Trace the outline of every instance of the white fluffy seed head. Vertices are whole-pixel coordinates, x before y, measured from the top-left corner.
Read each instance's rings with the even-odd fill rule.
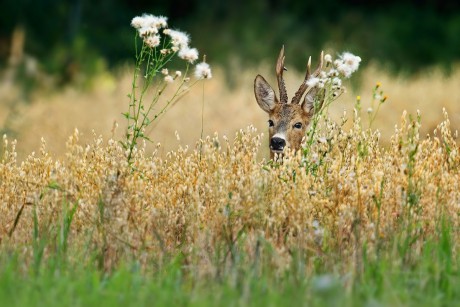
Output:
[[[168,29],[166,29],[162,32],[167,35],[171,38],[171,42],[173,46],[179,49],[184,49],[188,48],[188,46],[190,39],[188,34],[187,33],[176,30]]]
[[[334,61],[334,64],[339,72],[345,76],[346,78],[350,78],[351,74],[358,70],[361,59],[359,56],[356,56],[349,52],[345,52],[340,56],[339,60]]]
[[[160,45],[160,36],[158,35],[149,35],[151,36],[147,36],[144,40],[145,44],[151,48],[154,48]]]
[[[320,80],[320,79],[315,77],[311,77],[306,81],[306,85],[309,87],[313,87],[317,86]]]
[[[198,79],[208,79],[212,78],[212,74],[211,69],[208,63],[203,62],[198,64],[197,64],[195,68],[195,77]]]
[[[180,49],[178,55],[180,58],[192,63],[198,59],[198,50],[195,48],[183,47],[185,48]]]
[[[149,14],[144,14],[141,16],[137,16],[132,19],[131,24],[134,28],[138,29],[138,30],[142,28],[147,29],[147,28],[156,29],[156,34],[158,31],[158,29],[167,27],[167,18],[163,16],[156,16]]]
[[[137,16],[133,18],[131,22],[131,26],[132,26],[137,29],[140,29],[144,24],[144,18],[139,16]]]
[[[334,86],[338,86],[339,88],[342,84],[342,80],[340,78],[336,77],[335,76],[332,80],[333,87]]]

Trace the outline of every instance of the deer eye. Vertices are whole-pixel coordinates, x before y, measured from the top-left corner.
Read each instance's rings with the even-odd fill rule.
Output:
[[[303,128],[302,127],[302,123],[299,122],[293,125],[295,126],[292,127],[299,129]]]
[[[274,126],[274,122],[272,120],[268,120],[269,127],[273,127]]]

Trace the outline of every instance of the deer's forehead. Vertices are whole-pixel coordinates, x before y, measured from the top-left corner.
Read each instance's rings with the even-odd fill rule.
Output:
[[[285,121],[289,121],[293,119],[304,119],[305,115],[302,109],[299,105],[283,104],[278,104],[273,111],[271,115],[272,118]]]

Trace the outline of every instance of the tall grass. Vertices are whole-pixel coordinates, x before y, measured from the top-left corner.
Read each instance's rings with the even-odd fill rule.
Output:
[[[55,157],[42,137],[39,152],[18,158],[17,141],[4,136],[0,156],[0,301],[13,305],[57,305],[126,304],[267,305],[303,304],[308,305],[405,305],[410,304],[449,305],[460,299],[457,291],[460,229],[460,158],[454,130],[446,109],[442,109],[442,120],[426,138],[421,111],[404,113],[383,147],[377,116],[384,102],[395,104],[383,94],[381,82],[374,86],[371,95],[350,99],[351,116],[345,113],[338,119],[331,103],[344,91],[335,68],[317,80],[308,80],[326,100],[321,108],[320,97],[314,104],[316,111],[302,151],[287,153],[280,162],[264,160],[265,138],[253,126],[237,130],[233,139],[217,134],[203,138],[205,119],[220,118],[213,113],[204,114],[204,90],[189,94],[202,102],[176,114],[176,124],[168,123],[172,129],[179,127],[190,130],[196,143],[180,143],[179,132],[173,150],[163,150],[157,142],[163,134],[157,127],[159,118],[170,114],[170,109],[189,88],[188,66],[198,59],[198,50],[189,47],[189,36],[166,26],[166,18],[144,15],[131,20],[143,45],[136,52],[135,67],[128,98],[124,135],[119,138],[115,121],[110,137],[74,130],[61,157]],[[222,113],[221,118],[233,121],[233,127],[241,127],[240,114],[251,117],[251,105],[256,114],[252,87],[252,74],[239,72],[240,83],[250,85],[232,95],[224,83],[208,83],[216,106],[205,111]],[[348,54],[356,65],[347,66],[346,54],[334,65],[345,77],[355,70],[361,59]],[[184,72],[171,73],[165,66],[176,54],[187,62]],[[211,79],[210,66],[204,62],[195,66],[196,79]],[[201,130],[188,128],[196,125],[190,114],[200,114]],[[103,98],[109,92],[99,85],[93,91]],[[455,82],[448,98],[453,100],[458,87]],[[368,114],[367,121],[362,118],[365,107]],[[217,131],[211,121],[205,125]],[[117,89],[112,89],[111,95],[118,96]]]
[[[193,147],[180,147],[161,156],[157,151],[150,155],[142,146],[133,151],[132,161],[127,162],[124,148],[118,142],[95,135],[91,142],[83,143],[77,129],[66,143],[65,159],[52,158],[43,139],[40,150],[21,162],[17,160],[16,143],[5,137],[0,168],[0,222],[3,299],[14,304],[32,304],[64,295],[69,303],[91,304],[100,296],[107,298],[107,304],[146,303],[155,299],[184,304],[219,304],[233,301],[243,304],[284,304],[290,300],[307,304],[357,305],[377,303],[403,305],[410,304],[449,305],[460,299],[455,285],[459,282],[458,255],[460,220],[459,208],[460,156],[447,114],[431,136],[424,138],[420,133],[424,116],[403,114],[388,147],[381,147],[380,132],[363,126],[359,111],[341,121],[351,121],[350,129],[327,118],[318,122],[309,155],[294,154],[287,157],[283,164],[272,165],[259,158],[263,137],[252,127],[238,131],[232,140],[216,135],[206,138]],[[12,285],[25,284],[17,295],[12,294]]]
[[[67,139],[78,126],[81,142],[90,143],[93,138],[93,130],[107,138],[121,139],[126,128],[124,121],[119,113],[127,108],[126,94],[132,90],[132,67],[125,67],[113,72],[107,72],[95,77],[93,88],[84,91],[78,88],[70,87],[54,92],[38,91],[32,95],[29,101],[22,100],[19,88],[0,89],[0,99],[16,106],[17,112],[10,112],[6,104],[0,104],[0,124],[10,138],[15,138],[19,141],[18,158],[21,162],[33,151],[40,147],[40,137],[44,137],[51,155],[61,158],[65,156]],[[417,108],[423,114],[422,137],[432,132],[443,119],[442,109],[446,108],[449,114],[453,131],[460,129],[460,90],[458,86],[460,78],[460,71],[454,67],[451,76],[443,75],[440,70],[434,69],[410,78],[392,75],[375,67],[366,66],[358,78],[355,87],[348,86],[348,92],[343,94],[329,110],[334,121],[339,122],[345,109],[350,117],[353,111],[356,96],[361,95],[363,112],[362,116],[363,126],[368,127],[368,117],[365,113],[371,105],[372,95],[371,90],[379,80],[388,98],[373,121],[372,128],[380,130],[382,145],[389,145],[395,126],[399,124],[401,114],[405,110],[410,114],[416,114]],[[214,68],[214,78],[206,81],[206,106],[204,110],[204,135],[212,135],[216,130],[221,135],[233,136],[240,128],[253,124],[262,132],[266,131],[266,114],[260,111],[254,98],[253,85],[254,78],[258,73],[273,77],[267,81],[276,85],[272,65],[255,70],[250,70],[235,66],[234,70],[224,72],[218,68]],[[145,135],[154,142],[163,144],[158,152],[164,157],[168,151],[176,150],[178,145],[193,147],[201,132],[201,121],[202,87],[198,86],[191,89],[185,98],[180,101],[180,107],[173,108],[154,124],[153,132]],[[298,87],[298,81],[303,79],[303,74],[293,72],[289,66],[289,70],[285,77],[288,92],[295,92]],[[231,74],[237,77],[234,87],[230,87],[223,75]],[[175,88],[171,87],[164,92],[165,97],[171,97]],[[119,129],[112,133],[114,122],[118,123]],[[261,156],[268,156],[268,152],[264,147]],[[180,135],[180,142],[175,138],[175,130]],[[350,128],[350,119],[346,124],[346,128]],[[154,151],[153,145],[148,151]]]
[[[454,306],[460,298],[456,286],[460,280],[458,272],[459,255],[452,252],[453,239],[451,235],[453,228],[445,220],[439,224],[439,237],[427,240],[423,252],[408,265],[401,260],[404,256],[397,248],[390,248],[376,256],[364,246],[362,255],[361,270],[343,264],[337,254],[324,254],[319,257],[314,251],[301,249],[291,250],[292,262],[281,271],[275,264],[281,255],[262,237],[253,242],[254,253],[239,248],[246,243],[243,238],[232,252],[233,260],[229,264],[225,259],[230,245],[221,245],[221,250],[212,255],[213,273],[204,273],[198,250],[164,258],[157,254],[149,255],[149,261],[145,266],[140,265],[139,259],[131,259],[120,264],[109,273],[103,271],[94,260],[97,256],[63,257],[57,253],[51,253],[38,272],[24,264],[25,258],[20,251],[10,252],[0,258],[0,303],[10,306],[32,306],[45,304],[49,306],[78,305],[92,306],[151,305],[218,305],[227,306],[236,305],[273,306],[291,304],[306,306],[362,306],[372,304],[395,306]],[[399,244],[395,238],[394,245]]]

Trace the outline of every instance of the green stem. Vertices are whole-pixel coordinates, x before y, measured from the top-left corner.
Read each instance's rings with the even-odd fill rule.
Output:
[[[201,131],[200,138],[203,139],[204,123],[204,96],[205,82],[203,82],[202,93],[202,106],[201,123]]]

